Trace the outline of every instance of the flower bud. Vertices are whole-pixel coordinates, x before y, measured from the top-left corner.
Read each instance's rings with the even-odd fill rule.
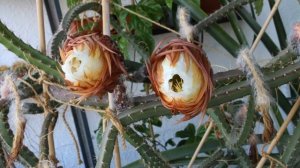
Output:
[[[63,46],[60,51],[61,58],[62,62],[62,69],[64,73],[64,77],[69,88],[77,94],[81,95],[81,98],[85,98],[93,95],[97,95],[101,96],[108,91],[112,91],[115,86],[118,82],[118,78],[122,73],[126,73],[123,63],[123,58],[121,54],[118,50],[115,43],[107,36],[101,36],[95,33],[79,36],[74,38],[70,37],[66,40]]]
[[[189,120],[201,112],[206,112],[207,105],[212,93],[213,88],[212,75],[212,70],[203,50],[199,46],[180,39],[172,40],[172,41],[164,47],[160,49],[157,47],[151,56],[147,66],[149,75],[154,91],[161,99],[163,105],[174,113],[180,112],[185,115],[182,121]]]

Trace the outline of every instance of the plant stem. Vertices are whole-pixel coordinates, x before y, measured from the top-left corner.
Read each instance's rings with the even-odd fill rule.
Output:
[[[268,26],[270,22],[273,17],[273,16],[277,10],[279,5],[281,1],[282,0],[277,0],[272,8],[271,12],[270,13],[267,18],[267,19],[264,23],[261,29],[254,42],[251,48],[250,49],[250,53],[249,51],[250,55],[251,55],[257,46],[264,33]]]
[[[204,144],[204,143],[208,137],[210,133],[211,129],[212,129],[214,124],[212,120],[211,120],[207,129],[204,135],[196,149],[196,150],[193,155],[191,160],[190,161],[188,165],[188,168],[191,168],[192,166],[192,165],[197,157],[197,156],[201,149]]]
[[[103,35],[111,36],[110,31],[110,0],[102,0],[102,10],[103,28]],[[114,152],[115,156],[115,165],[117,168],[121,168],[121,164],[120,153],[118,143],[118,139],[116,139],[115,142]],[[109,107],[110,110],[115,111],[115,106],[113,97],[113,93],[108,93]],[[103,123],[105,123],[104,121]]]
[[[297,111],[300,105],[300,98],[299,96],[296,102],[289,113],[287,117],[282,125],[274,138],[271,143],[266,153],[262,155],[262,157],[258,164],[256,168],[262,168],[267,159],[266,155],[268,155],[270,154],[284,132],[290,122]],[[295,129],[294,131],[296,131]]]

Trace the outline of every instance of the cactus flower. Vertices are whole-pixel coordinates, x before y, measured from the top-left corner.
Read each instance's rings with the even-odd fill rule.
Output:
[[[173,40],[164,47],[160,49],[156,48],[149,60],[147,67],[149,75],[154,91],[161,99],[163,105],[174,113],[180,112],[185,115],[182,121],[189,120],[201,112],[205,112],[207,107],[208,102],[211,96],[213,88],[212,75],[212,70],[203,50],[199,46],[180,39]]]
[[[101,96],[108,91],[112,91],[115,86],[118,82],[118,79],[121,74],[126,72],[123,63],[123,57],[117,49],[116,44],[112,42],[108,36],[101,36],[95,33],[72,38],[70,36],[65,42],[63,46],[60,50],[60,54],[62,62],[62,69],[64,73],[64,77],[69,88],[74,91],[74,93],[78,94],[82,96],[81,98],[85,98],[93,95],[97,95]]]

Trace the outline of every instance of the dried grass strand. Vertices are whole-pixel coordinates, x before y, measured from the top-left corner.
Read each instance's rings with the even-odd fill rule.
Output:
[[[262,114],[264,125],[265,126],[263,134],[263,139],[265,142],[269,142],[274,132],[274,129],[272,120],[269,113],[270,103],[271,102],[270,97],[269,91],[268,91],[263,79],[262,73],[259,68],[257,64],[255,62],[253,57],[248,48],[246,48],[241,50],[237,60],[237,62],[240,66],[242,70],[246,73],[247,77],[250,82],[252,89],[254,93],[256,103],[256,107]]]
[[[63,122],[67,130],[70,135],[73,142],[75,146],[77,158],[78,164],[79,166],[82,162],[80,154],[80,150],[79,145],[75,137],[74,133],[73,133],[71,128],[69,124],[66,119],[66,114],[68,107],[68,106],[67,104],[63,112],[62,116]]]
[[[113,112],[111,109],[107,108],[106,108],[105,112],[104,117],[105,118],[111,121],[112,123],[116,128],[120,134],[120,135],[122,139],[122,145],[125,149],[126,147],[125,134],[124,128],[120,121],[117,117]]]
[[[11,86],[12,91],[14,95],[14,98],[16,106],[15,116],[16,120],[16,132],[13,139],[13,144],[8,159],[7,167],[10,167],[12,164],[17,158],[20,152],[23,145],[24,134],[26,125],[26,120],[21,111],[21,106],[20,97],[18,93],[17,88],[12,79],[11,76],[6,76],[6,77],[9,82]]]

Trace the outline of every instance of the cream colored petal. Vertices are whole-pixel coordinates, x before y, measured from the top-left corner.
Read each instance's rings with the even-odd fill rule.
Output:
[[[84,82],[91,84],[95,84],[101,73],[103,68],[103,57],[101,56],[98,48],[96,48],[96,52],[93,53],[98,54],[100,55],[98,56],[94,56],[90,55],[90,49],[86,46],[79,46],[73,50],[68,53],[68,56],[66,60],[62,66],[62,69],[65,74],[65,79],[80,86],[85,85]]]
[[[172,66],[170,60],[166,57],[162,62],[161,66],[163,70],[162,69],[162,74],[158,75],[162,75],[163,83],[160,84],[160,91],[170,100],[168,101],[177,100],[192,101],[199,92],[201,88],[202,82],[202,74],[197,66],[192,59],[189,59],[190,63],[189,62],[190,67],[188,68],[187,68],[183,53],[181,53],[177,62],[174,66]],[[182,87],[182,91],[175,92],[170,85],[170,79],[172,79],[174,75],[178,74],[183,81]]]

